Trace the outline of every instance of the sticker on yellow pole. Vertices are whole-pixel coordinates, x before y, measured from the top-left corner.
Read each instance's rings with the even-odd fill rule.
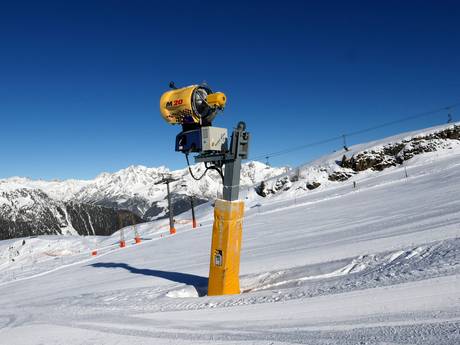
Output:
[[[208,287],[208,295],[240,294],[239,277],[240,255],[242,236],[242,225],[244,213],[244,202],[239,200],[237,201],[229,201],[218,199],[215,204],[211,251],[210,267]]]

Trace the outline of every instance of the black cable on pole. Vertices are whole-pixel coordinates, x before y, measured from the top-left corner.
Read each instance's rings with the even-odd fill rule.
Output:
[[[208,169],[206,168],[204,172],[199,178],[195,177],[195,175],[193,173],[189,162],[188,153],[185,154],[185,155],[187,163],[188,169],[192,178],[198,181],[202,179],[206,174]]]
[[[224,183],[224,176],[221,169],[216,166],[212,165],[214,166],[210,166],[205,170],[213,170],[217,171],[220,176],[222,180],[222,183]]]
[[[188,153],[185,154],[185,155],[189,172],[193,179],[197,181],[201,180],[206,174],[208,170],[213,170],[217,171],[221,178],[223,184],[224,178],[224,176],[222,172],[221,168],[215,165],[208,166],[206,162],[205,165],[205,170],[201,176],[197,178],[193,173],[190,165],[189,160]]]

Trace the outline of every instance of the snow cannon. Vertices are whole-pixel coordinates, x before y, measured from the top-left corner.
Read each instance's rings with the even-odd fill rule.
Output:
[[[242,237],[242,227],[244,215],[244,202],[239,197],[241,161],[248,158],[250,134],[246,129],[246,123],[240,120],[229,137],[226,128],[213,127],[212,123],[218,112],[224,110],[226,103],[226,96],[220,92],[213,93],[207,85],[194,85],[177,89],[172,81],[169,86],[172,90],[165,92],[160,98],[160,109],[162,117],[170,124],[182,124],[182,131],[176,137],[175,151],[184,152],[191,177],[196,180],[201,180],[209,170],[216,170],[223,184],[222,198],[215,202],[208,285],[208,296],[240,293],[239,276],[240,256]],[[194,173],[189,161],[189,153],[197,153],[194,158],[196,163],[204,163],[204,172],[197,177]]]
[[[191,125],[196,128],[199,126],[211,126],[212,120],[216,117],[217,113],[225,108],[226,102],[226,97],[224,93],[220,92],[214,93],[207,85],[193,85],[177,89],[172,81],[169,86],[173,89],[166,92],[161,96],[160,103],[160,111],[162,116],[167,122],[171,124]]]
[[[225,94],[218,92],[214,93],[207,85],[193,85],[181,88],[176,88],[175,84],[171,81],[170,86],[172,90],[165,92],[160,99],[160,111],[163,118],[170,124],[178,124],[182,125],[182,131],[176,137],[175,151],[182,152],[187,154],[191,152],[218,152],[222,151],[224,146],[227,142],[227,129],[214,127],[212,126],[212,122],[218,113],[224,109],[226,104],[226,98]]]

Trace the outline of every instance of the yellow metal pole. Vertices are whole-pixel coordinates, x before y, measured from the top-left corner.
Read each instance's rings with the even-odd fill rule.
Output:
[[[212,237],[210,267],[208,287],[208,295],[215,295],[240,294],[239,278],[240,253],[242,238],[242,225],[244,213],[244,202],[240,200],[232,201],[217,199],[215,204],[214,215],[214,220]]]

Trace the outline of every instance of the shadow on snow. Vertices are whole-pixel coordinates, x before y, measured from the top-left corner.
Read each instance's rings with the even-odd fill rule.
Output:
[[[189,274],[177,272],[164,271],[149,269],[141,269],[133,267],[125,263],[102,262],[100,263],[95,263],[88,266],[99,268],[121,268],[125,269],[134,274],[138,274],[166,279],[175,282],[193,286],[197,291],[200,297],[206,295],[207,293],[208,278],[200,276]]]

